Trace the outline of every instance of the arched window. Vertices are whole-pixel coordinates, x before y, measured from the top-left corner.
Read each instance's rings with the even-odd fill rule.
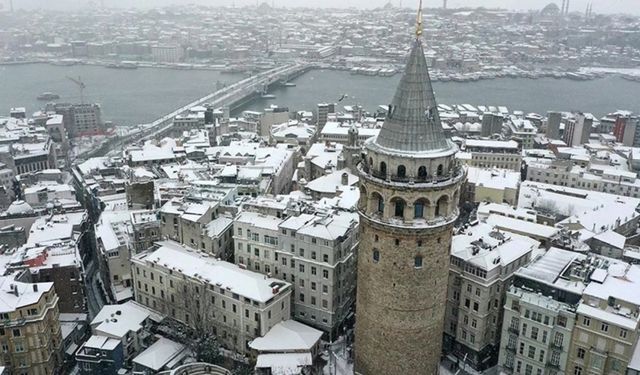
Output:
[[[414,257],[414,267],[420,269],[418,268],[422,268],[423,264],[423,260],[422,256],[418,255]]]
[[[406,177],[406,167],[403,165],[399,165],[397,168],[397,176],[402,178]]]
[[[425,166],[420,166],[418,170],[418,179],[423,180],[425,180],[427,177],[427,170]]]
[[[370,156],[369,161],[369,166],[372,167],[373,167],[373,160]]]
[[[383,214],[384,210],[384,201],[381,195],[377,193],[373,193],[371,197],[372,201],[372,205],[371,209],[375,212],[379,214]]]
[[[392,202],[394,206],[394,216],[396,217],[403,218],[404,216],[404,210],[406,205],[405,201],[399,198],[393,198]]]
[[[448,205],[449,201],[447,196],[442,196],[437,202],[435,210],[435,215],[438,216],[446,216],[448,213]]]
[[[437,174],[438,176],[442,176],[443,174],[443,170],[444,168],[442,164],[439,164],[437,170]]]
[[[417,200],[414,204],[414,217],[417,218],[424,218],[424,211],[426,204],[425,200],[419,199],[421,200]]]
[[[386,175],[387,171],[387,167],[385,162],[381,162],[380,165],[380,172],[382,175]]]
[[[361,184],[359,188],[360,192],[360,198],[358,203],[358,207],[361,209],[367,210],[366,209],[367,197],[367,193],[366,188],[362,185]]]
[[[376,249],[374,249],[373,252],[373,259],[374,263],[378,263],[380,259],[380,254],[378,250]]]

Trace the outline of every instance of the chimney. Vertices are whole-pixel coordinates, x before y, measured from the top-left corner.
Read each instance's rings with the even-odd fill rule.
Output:
[[[344,185],[348,185],[348,173],[344,172],[346,173],[342,173],[341,178],[341,184]]]

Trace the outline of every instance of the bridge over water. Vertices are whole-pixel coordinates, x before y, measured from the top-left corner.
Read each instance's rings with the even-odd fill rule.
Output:
[[[208,103],[215,108],[226,106],[233,109],[247,102],[263,92],[267,88],[295,78],[311,69],[312,65],[304,63],[283,66],[259,73],[232,84],[181,107],[165,115],[150,123],[136,126],[126,133],[110,137],[97,148],[78,155],[76,159],[86,159],[92,157],[103,156],[116,149],[116,145],[121,144],[125,145],[142,140],[147,140],[163,134],[172,128],[175,117],[188,112],[190,108]]]

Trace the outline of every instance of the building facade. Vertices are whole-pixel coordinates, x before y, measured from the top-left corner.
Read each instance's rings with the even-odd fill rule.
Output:
[[[353,307],[355,300],[355,255],[358,242],[358,216],[353,213],[342,212],[293,215],[286,219],[247,211],[238,215],[234,222],[235,239],[235,263],[256,272],[260,272],[292,283],[294,291],[293,308],[293,317],[297,320],[325,331],[335,333]]]
[[[242,353],[247,353],[249,341],[264,335],[277,323],[290,318],[291,284],[249,271],[230,263],[214,259],[207,254],[172,241],[158,242],[158,247],[132,257],[135,300],[144,305],[196,330],[209,330],[218,336],[221,344],[227,348]]]
[[[38,283],[30,284],[17,281],[11,276],[0,277],[0,290],[3,295],[3,306],[0,315],[0,338],[3,354],[0,358],[0,366],[8,367],[13,374],[54,374],[62,365],[62,337],[59,320],[58,299],[52,283]]]

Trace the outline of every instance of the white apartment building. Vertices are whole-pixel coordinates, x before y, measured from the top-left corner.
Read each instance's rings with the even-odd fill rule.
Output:
[[[292,283],[294,288],[293,315],[295,319],[325,331],[337,330],[349,313],[355,301],[355,250],[358,244],[358,215],[354,213],[334,211],[318,211],[312,214],[305,213],[285,218],[280,218],[249,211],[241,212],[234,221],[235,261],[237,265]]]
[[[172,241],[157,242],[157,247],[132,257],[135,301],[197,330],[206,329],[211,330],[226,348],[242,353],[248,353],[248,343],[257,337],[263,336],[277,323],[290,318],[291,283],[268,277],[224,261],[218,260],[205,253]]]
[[[453,237],[451,249],[449,281],[444,330],[444,349],[455,356],[459,362],[464,362],[478,371],[483,371],[496,364],[501,331],[502,313],[502,305],[513,274],[519,267],[529,262],[540,243],[527,237],[500,231],[485,223],[477,223],[462,231]]]
[[[573,327],[575,323],[576,307],[588,280],[582,261],[587,258],[584,254],[552,248],[547,252],[516,272],[513,282],[506,295],[499,358],[499,369],[507,374],[546,374],[550,375],[571,374],[567,370],[567,362]]]
[[[587,167],[583,167],[576,165],[571,161],[562,160],[536,159],[527,162],[526,175],[526,180],[568,187],[586,189],[594,191],[640,198],[640,179],[637,178],[636,173],[611,167],[603,167],[600,165],[591,164]]]
[[[515,140],[502,141],[487,139],[466,139],[461,142],[461,150],[463,154],[460,159],[470,166],[482,168],[494,168],[507,169],[519,172],[521,168],[522,157],[520,151],[520,146]],[[466,153],[470,154],[467,156],[463,155]]]

